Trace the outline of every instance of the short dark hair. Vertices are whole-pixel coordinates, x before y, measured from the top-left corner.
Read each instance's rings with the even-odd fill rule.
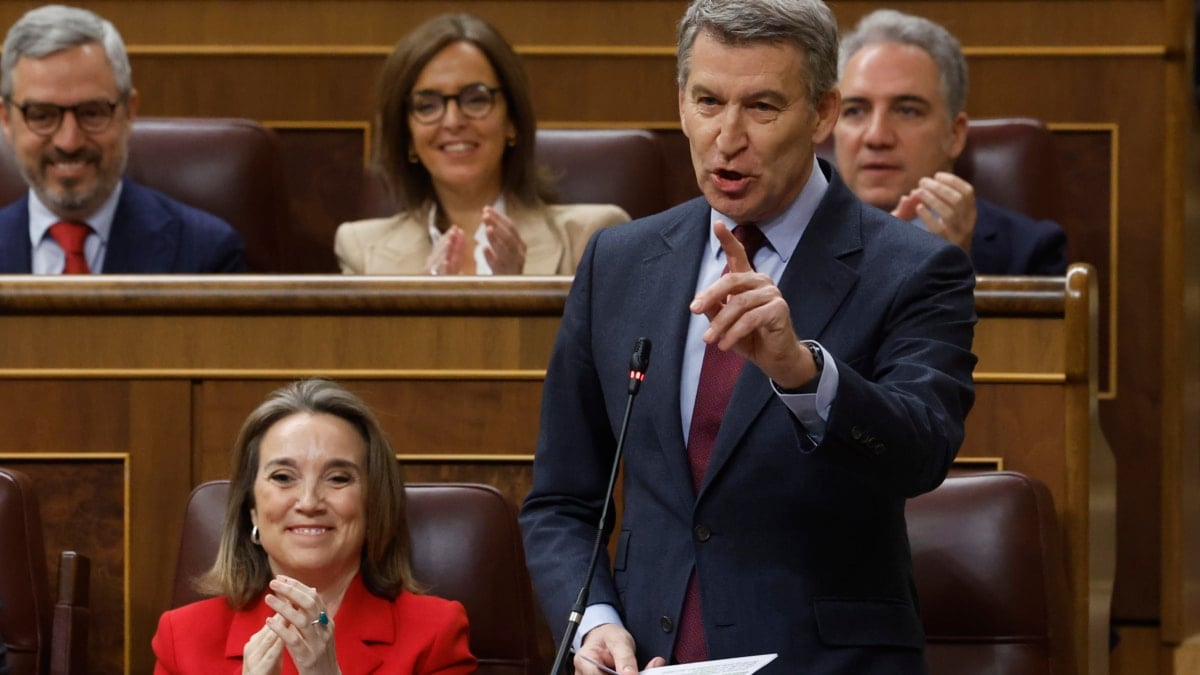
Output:
[[[420,591],[411,568],[411,545],[403,481],[399,464],[375,416],[361,399],[333,382],[319,379],[297,381],[273,392],[247,417],[233,448],[231,477],[226,516],[217,559],[213,566],[196,584],[204,592],[224,595],[235,609],[244,608],[261,593],[272,577],[267,555],[261,547],[252,542],[250,510],[254,507],[253,487],[257,477],[261,441],[270,428],[284,419],[296,414],[329,414],[349,422],[362,436],[366,450],[364,543],[360,563],[360,571],[364,585],[372,594],[392,600],[403,590]]]
[[[408,121],[410,96],[414,85],[426,65],[445,47],[460,42],[470,43],[483,53],[495,71],[516,136],[514,145],[506,148],[502,161],[502,181],[504,192],[513,195],[526,205],[536,205],[553,197],[549,182],[539,174],[535,161],[536,122],[528,81],[518,56],[495,28],[484,20],[469,14],[445,14],[433,18],[420,25],[398,42],[385,63],[380,77],[378,122],[380,131],[376,154],[378,163],[396,195],[411,213],[435,198],[431,175],[423,165],[408,161],[412,138]]]

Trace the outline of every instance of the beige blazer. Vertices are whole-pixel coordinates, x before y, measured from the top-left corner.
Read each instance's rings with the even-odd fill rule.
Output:
[[[590,237],[598,229],[631,220],[626,211],[614,205],[600,204],[552,205],[532,209],[518,206],[510,199],[508,213],[526,245],[526,258],[523,273],[531,275],[572,275]],[[427,223],[402,212],[392,217],[347,222],[338,227],[335,238],[335,252],[343,274],[392,275],[421,275],[432,248]]]

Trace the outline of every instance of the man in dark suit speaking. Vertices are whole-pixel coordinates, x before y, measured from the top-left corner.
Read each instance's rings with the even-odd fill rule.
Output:
[[[972,404],[973,270],[963,249],[859,202],[830,165],[814,156],[814,144],[827,137],[838,114],[836,21],[820,0],[695,0],[679,26],[678,106],[703,198],[593,236],[579,266],[547,372],[532,489],[520,513],[529,565],[545,614],[556,629],[565,622],[585,575],[625,406],[630,352],[640,336],[653,341],[653,362],[630,417],[624,460],[623,511],[615,559],[602,556],[578,635],[577,673],[602,672],[581,656],[625,672],[666,659],[682,662],[774,652],[780,655],[763,673],[922,673],[926,666],[904,518],[904,501],[941,483],[962,442],[964,418]]]
[[[86,10],[53,5],[29,11],[8,31],[0,61],[0,93],[3,97],[0,122],[30,191],[24,198],[0,211],[0,273],[190,273],[243,271],[243,244],[238,234],[224,221],[122,178],[128,153],[127,145],[138,102],[137,91],[132,88],[129,62],[121,37],[111,23]]]

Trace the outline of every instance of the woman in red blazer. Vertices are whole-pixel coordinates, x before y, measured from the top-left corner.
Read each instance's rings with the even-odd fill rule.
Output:
[[[373,414],[361,400],[332,382],[309,379],[276,391],[247,418],[235,445],[228,509],[217,562],[197,584],[219,596],[164,613],[152,643],[157,658],[156,673],[245,673],[321,675],[370,673],[457,674],[475,672],[465,610],[459,603],[421,594],[412,576],[409,535],[399,466]]]

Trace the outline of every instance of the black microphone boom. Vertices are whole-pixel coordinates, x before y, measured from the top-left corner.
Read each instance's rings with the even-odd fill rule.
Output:
[[[634,398],[639,391],[647,369],[652,345],[648,338],[642,337],[636,340],[630,363],[630,377],[627,402],[614,456],[609,480],[604,499],[602,511],[597,527],[596,538],[584,581],[576,601],[570,613],[566,629],[557,651],[550,675],[560,675],[586,608],[593,575],[603,540],[603,532],[619,469],[632,406]]]

